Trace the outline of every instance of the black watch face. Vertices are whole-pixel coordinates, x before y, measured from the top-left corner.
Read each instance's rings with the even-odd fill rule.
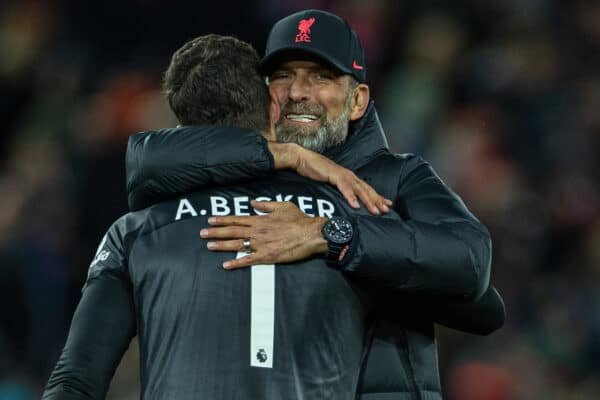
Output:
[[[353,234],[353,230],[352,226],[349,221],[339,217],[333,217],[326,223],[323,229],[323,233],[326,239],[334,243],[345,244],[349,242],[352,238]]]

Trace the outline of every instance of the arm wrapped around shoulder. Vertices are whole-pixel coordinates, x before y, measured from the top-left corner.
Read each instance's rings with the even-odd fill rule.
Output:
[[[135,211],[180,194],[211,184],[227,184],[266,175],[274,169],[274,161],[267,145],[267,141],[259,132],[249,129],[215,126],[187,126],[179,128],[164,129],[154,132],[144,132],[133,135],[129,138],[126,156],[126,170],[128,201],[130,210]]]

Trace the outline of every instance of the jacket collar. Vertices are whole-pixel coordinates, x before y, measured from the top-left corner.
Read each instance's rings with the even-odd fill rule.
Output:
[[[351,170],[355,170],[361,167],[380,154],[385,152],[389,152],[388,144],[376,110],[373,101],[371,100],[365,113],[365,115],[356,121],[350,123],[348,136],[345,142],[326,151],[325,155],[339,164]]]

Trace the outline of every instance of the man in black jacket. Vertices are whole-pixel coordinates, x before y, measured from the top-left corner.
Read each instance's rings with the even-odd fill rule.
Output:
[[[342,272],[326,266],[324,258],[316,257],[286,266],[262,265],[230,272],[220,267],[229,255],[210,251],[197,245],[197,232],[210,216],[227,214],[256,215],[265,208],[254,200],[286,198],[316,215],[310,221],[319,221],[319,231],[344,217],[367,214],[365,210],[354,210],[332,186],[314,182],[290,172],[281,172],[266,179],[232,185],[221,185],[189,192],[119,218],[105,235],[91,264],[80,302],[74,315],[67,342],[44,392],[44,399],[95,399],[104,397],[115,368],[133,336],[137,334],[140,343],[142,399],[254,399],[277,400],[302,399],[350,399],[355,397],[369,325],[367,317],[372,304],[369,293],[345,278]],[[270,132],[268,89],[258,71],[258,55],[249,45],[233,38],[208,35],[189,42],[174,54],[169,72],[179,69],[169,97],[182,124],[225,124]],[[179,107],[178,96],[195,99],[193,108]],[[392,213],[382,218],[399,218]],[[326,247],[326,241],[320,238],[320,245]]]
[[[378,317],[374,325],[374,338],[366,358],[359,392],[362,399],[408,398],[437,399],[441,397],[433,321],[475,333],[488,333],[502,325],[504,312],[497,293],[488,286],[491,253],[488,232],[467,210],[458,197],[447,188],[424,161],[412,155],[395,156],[389,153],[373,104],[369,101],[364,60],[358,39],[345,22],[331,14],[309,9],[285,18],[274,26],[269,38],[263,68],[282,107],[282,118],[279,123],[278,138],[298,142],[322,151],[338,163],[353,170],[394,202],[393,207],[403,220],[383,219],[365,215],[348,217],[354,235],[338,246],[330,244],[331,264],[345,273],[348,278],[378,293]],[[144,189],[146,179],[161,183],[158,190],[161,195],[178,193],[189,185],[224,183],[270,172],[274,166],[265,143],[252,142],[253,133],[244,132],[234,135],[232,129],[195,128],[183,131],[169,130],[158,135],[150,133],[131,138],[128,158],[128,181],[130,205],[135,208],[150,204],[153,194]],[[255,251],[250,255],[227,263],[231,269],[263,262],[273,263],[293,260],[297,239],[290,239],[294,224],[288,219],[285,236],[278,227],[285,216],[293,211],[291,207],[271,205],[270,214],[264,217],[218,217],[211,222],[218,227],[204,230],[203,238],[226,239],[222,242],[212,241],[210,246],[216,251],[232,251],[246,243]],[[179,140],[186,143],[186,148],[171,165],[155,153],[157,139],[171,151]],[[238,143],[245,143],[245,153],[231,159],[226,149],[236,144],[219,142],[219,135],[225,133]],[[222,150],[198,161],[198,154],[208,154],[204,146]],[[489,305],[490,315],[469,313],[483,305]],[[199,131],[203,132],[201,145],[193,142]],[[295,213],[297,224],[305,218],[300,213]],[[349,130],[345,130],[344,119],[350,122]],[[160,170],[148,165],[154,163],[162,166]],[[332,132],[337,139],[327,143]],[[184,179],[176,171],[186,170]],[[314,246],[314,254],[324,251]],[[324,235],[314,230],[316,238]]]

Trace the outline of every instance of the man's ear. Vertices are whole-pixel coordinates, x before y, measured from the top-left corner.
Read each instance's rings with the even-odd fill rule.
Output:
[[[269,89],[271,100],[269,109],[270,123],[270,128],[269,137],[266,139],[272,140],[276,140],[275,130],[275,126],[280,117],[281,112],[281,108],[273,92]]]
[[[281,112],[281,108],[275,97],[271,94],[271,99],[269,111],[270,118],[270,122],[273,126],[276,124],[280,117]]]
[[[368,106],[370,97],[370,92],[369,87],[365,84],[360,83],[354,90],[350,112],[349,119],[351,121],[357,120],[363,116]]]

